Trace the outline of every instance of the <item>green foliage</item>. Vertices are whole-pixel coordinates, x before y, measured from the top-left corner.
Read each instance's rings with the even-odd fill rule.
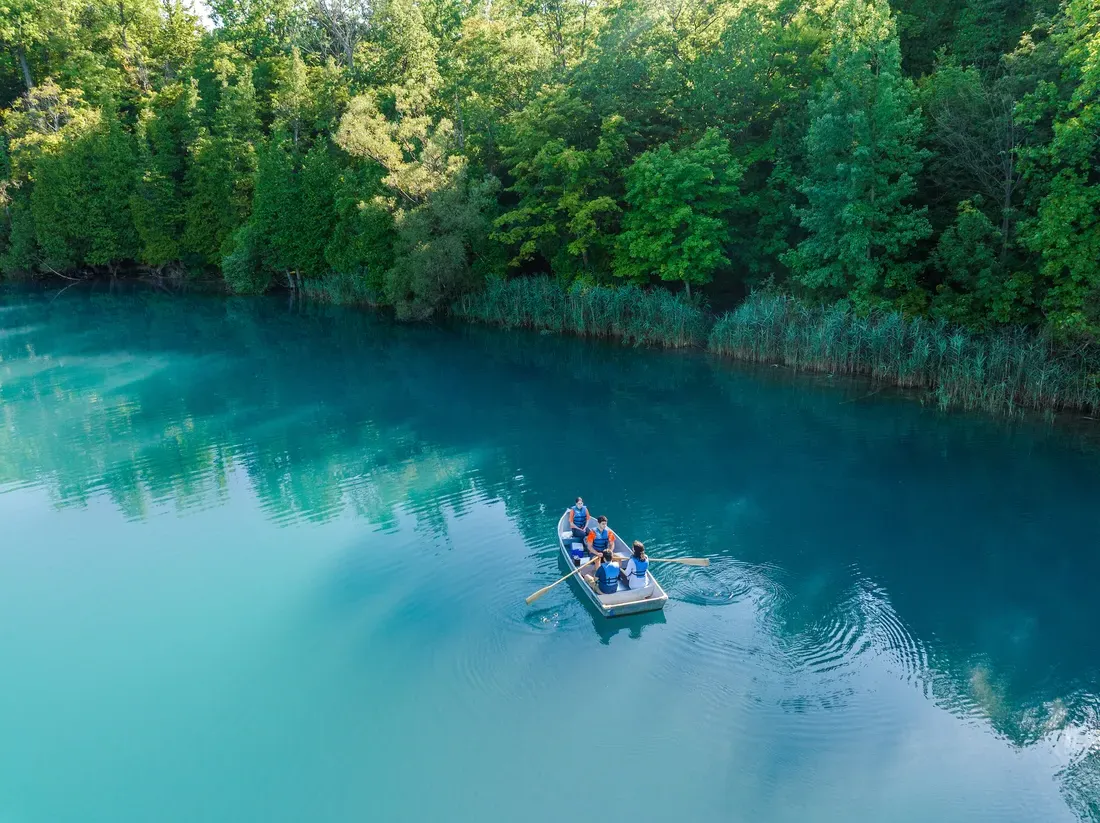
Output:
[[[554,273],[566,279],[609,270],[613,256],[627,154],[623,117],[616,115],[597,123],[590,106],[565,94],[561,88],[550,90],[511,120],[502,148],[514,181],[510,191],[517,196],[517,206],[498,217],[494,238],[513,250],[512,265],[519,265],[538,256],[550,261]]]
[[[288,145],[271,143],[261,153],[256,174],[253,207],[247,233],[238,233],[236,243],[247,241],[248,247],[235,248],[231,254],[243,253],[245,261],[252,259],[250,249],[258,248],[254,253],[265,271],[283,281],[294,284],[301,278],[314,278],[324,275],[329,269],[324,255],[336,222],[334,201],[339,169],[328,147],[320,143],[301,156]]]
[[[810,106],[811,125],[806,138],[808,172],[801,189],[809,202],[797,212],[808,236],[785,258],[801,284],[824,295],[838,297],[849,293],[855,304],[866,307],[880,300],[900,300],[915,290],[918,265],[911,258],[913,246],[932,231],[923,211],[911,205],[925,153],[916,147],[921,129],[919,114],[913,106],[911,82],[902,77],[900,51],[888,5],[884,0],[844,0],[836,12],[836,29],[825,82]]]
[[[250,211],[253,188],[252,176],[256,169],[256,147],[260,134],[260,123],[250,69],[245,68],[234,81],[225,80],[210,129],[202,128],[190,151],[192,160],[186,179],[187,201],[182,245],[186,253],[194,254],[205,263],[219,261],[232,234],[246,221]]]
[[[473,291],[479,284],[472,261],[483,248],[499,183],[492,176],[472,183],[465,172],[460,172],[446,185],[428,195],[425,202],[410,210],[399,210],[396,215],[395,262],[385,275],[384,292],[388,302],[395,306],[399,317],[422,318],[429,316],[438,308],[446,306],[465,292]]]
[[[361,283],[361,287],[346,289],[341,285],[340,290],[354,295],[369,294],[374,298],[369,302],[381,302],[385,284],[385,274],[393,264],[394,222],[393,214],[382,194],[381,174],[376,167],[354,166],[345,170],[338,181],[334,192],[335,226],[324,252],[325,259],[336,279],[342,284]]]
[[[1100,8],[1085,0],[1071,0],[1053,33],[1062,72],[1060,89],[1049,82],[1040,83],[1035,93],[1022,106],[1022,117],[1032,122],[1049,121],[1049,139],[1028,152],[1029,174],[1036,182],[1036,214],[1024,223],[1023,242],[1040,257],[1039,273],[1045,286],[1042,306],[1058,335],[1093,333],[1100,325],[1100,183],[1095,176],[1100,157],[1100,62],[1096,57],[1100,44]]]
[[[139,163],[142,171],[131,205],[136,229],[141,242],[140,258],[146,263],[160,267],[180,260],[183,254],[180,239],[184,230],[188,152],[196,137],[197,123],[197,92],[192,84],[172,83],[155,95],[141,114],[136,127]]]
[[[616,264],[616,274],[643,281],[653,274],[666,281],[682,281],[690,293],[690,283],[706,284],[717,269],[730,263],[724,251],[730,235],[727,215],[738,195],[737,182],[743,172],[732,160],[728,141],[715,130],[709,130],[696,143],[675,151],[667,143],[638,156],[626,172],[626,201],[631,206],[625,215]]]
[[[138,240],[129,206],[136,184],[134,138],[123,128],[113,101],[107,101],[102,109],[89,112],[65,126],[58,134],[59,140],[53,143],[34,160],[33,173],[34,182],[30,202],[41,261],[50,268],[61,269],[114,265],[136,258],[138,250]]]
[[[932,303],[932,315],[980,330],[995,324],[1015,324],[1027,321],[1032,287],[1031,277],[1021,272],[1008,273],[1004,269],[997,252],[1003,246],[1001,234],[985,214],[970,201],[962,201],[955,222],[942,233],[933,256],[933,262],[945,276]]]
[[[69,276],[135,266],[162,274],[218,274],[238,292],[288,288],[323,299],[390,305],[407,318],[429,316],[504,275],[549,271],[563,285],[681,282],[705,304],[732,305],[765,279],[867,312],[890,306],[983,330],[1028,323],[1062,340],[1100,333],[1097,34],[1099,13],[1094,0],[965,0],[955,5],[917,0],[872,0],[809,3],[805,0],[623,0],[593,4],[583,0],[382,0],[211,0],[208,31],[184,0],[4,0],[0,31],[0,271]]]
[[[20,193],[10,199],[5,207],[6,217],[6,234],[5,243],[0,254],[0,274],[24,274],[34,271],[38,258],[33,217],[28,198]]]
[[[271,274],[265,265],[259,239],[253,225],[249,223],[241,227],[235,234],[232,240],[232,250],[221,260],[221,270],[227,285],[232,292],[239,294],[256,294],[264,292],[270,285]]]

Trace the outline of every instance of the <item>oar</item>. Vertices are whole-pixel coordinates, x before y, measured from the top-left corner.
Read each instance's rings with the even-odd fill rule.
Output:
[[[663,562],[676,563],[694,566],[705,567],[710,565],[710,560],[706,558],[666,558],[662,559],[656,558],[649,558],[649,562]]]
[[[571,577],[596,560],[596,557],[591,557],[570,573],[551,584],[537,591],[528,597],[525,602],[529,605],[544,595],[553,588]]]

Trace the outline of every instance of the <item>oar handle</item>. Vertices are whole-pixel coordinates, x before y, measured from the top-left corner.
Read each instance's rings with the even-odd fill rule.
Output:
[[[553,588],[572,577],[597,559],[593,557],[583,563],[570,573],[551,584],[537,591],[525,599],[525,602],[529,605],[541,597]]]

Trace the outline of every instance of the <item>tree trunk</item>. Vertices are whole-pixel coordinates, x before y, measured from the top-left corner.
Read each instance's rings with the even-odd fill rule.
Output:
[[[1011,226],[1010,222],[1013,190],[1014,165],[1010,160],[1003,188],[1002,213],[1001,227],[1002,243],[998,262],[1003,266],[1006,262],[1009,246],[1009,233]]]
[[[22,47],[16,48],[16,54],[26,88],[28,92],[34,89],[33,79],[29,67],[25,52]]]
[[[460,152],[464,150],[464,128],[461,104],[458,91],[456,89],[455,96],[455,103],[457,134],[457,144]]]
[[[691,299],[691,294],[690,281],[684,280],[685,293],[689,302]]]

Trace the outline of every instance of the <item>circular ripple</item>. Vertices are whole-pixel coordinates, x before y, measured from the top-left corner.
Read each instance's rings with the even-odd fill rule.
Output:
[[[769,573],[769,568],[730,559],[720,559],[704,570],[691,567],[678,567],[672,574],[660,573],[661,584],[669,593],[670,598],[687,603],[706,606],[727,605],[750,599],[761,611],[768,611],[787,598],[784,589]]]

